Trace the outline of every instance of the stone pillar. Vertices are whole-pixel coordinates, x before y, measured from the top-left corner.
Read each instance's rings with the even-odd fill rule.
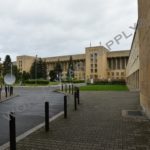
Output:
[[[117,58],[115,58],[116,66],[115,64],[116,67],[116,71],[118,69],[117,62]]]

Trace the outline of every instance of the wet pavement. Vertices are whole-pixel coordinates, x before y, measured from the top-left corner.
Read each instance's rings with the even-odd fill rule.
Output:
[[[54,88],[46,87],[39,87],[35,88],[31,87],[32,88],[28,87],[24,88],[23,87],[19,88],[15,88],[14,91],[15,94],[19,94],[19,96],[11,99],[7,101],[0,103],[0,145],[4,144],[4,143],[8,142],[9,138],[9,113],[11,112],[15,112],[16,118],[16,122],[17,136],[25,132],[39,124],[44,122],[44,103],[45,101],[49,101],[50,105],[50,117],[51,117],[63,110],[63,96],[64,95],[53,92]]]

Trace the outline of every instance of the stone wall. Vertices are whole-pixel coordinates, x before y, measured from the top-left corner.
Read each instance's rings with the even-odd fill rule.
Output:
[[[139,15],[139,36],[140,54],[140,98],[141,104],[145,112],[150,119],[150,1],[148,0],[140,0],[138,1],[139,5],[139,9],[138,7]]]
[[[30,72],[31,67],[36,58],[37,57],[22,55],[24,56],[17,56],[17,66],[20,71],[23,72],[23,71]]]
[[[129,58],[128,63],[126,70],[126,76],[127,84],[130,90],[139,90],[139,36],[138,25],[133,39],[133,40],[132,44]]]

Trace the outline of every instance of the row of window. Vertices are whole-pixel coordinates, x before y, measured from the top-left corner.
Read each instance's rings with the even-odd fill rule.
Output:
[[[126,74],[123,72],[108,72],[108,76],[121,76],[119,75],[123,76]]]
[[[22,61],[19,61],[19,68],[22,68]]]
[[[97,63],[97,53],[92,54],[90,56],[91,62],[93,62]]]
[[[91,69],[91,73],[97,73],[97,69]]]
[[[91,68],[95,67],[96,68],[97,68],[97,64],[91,64]]]
[[[108,59],[108,65],[109,69],[115,70],[120,69],[125,69],[127,65],[128,61],[128,58],[126,57],[122,57],[124,58],[121,57],[119,58],[112,58]]]
[[[90,55],[92,57],[90,58],[97,57],[97,53],[94,53]]]

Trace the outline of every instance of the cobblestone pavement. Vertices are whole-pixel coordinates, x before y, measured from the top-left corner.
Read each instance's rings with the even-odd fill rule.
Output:
[[[139,94],[136,92],[81,92],[81,103],[76,112],[74,111],[73,106],[73,97],[69,95],[68,114],[68,119],[63,119],[63,116],[54,121],[50,125],[50,132],[45,134],[44,127],[24,139],[17,144],[17,150],[150,150],[150,121],[146,119],[128,118],[122,117],[121,110],[134,110],[139,109]]]

